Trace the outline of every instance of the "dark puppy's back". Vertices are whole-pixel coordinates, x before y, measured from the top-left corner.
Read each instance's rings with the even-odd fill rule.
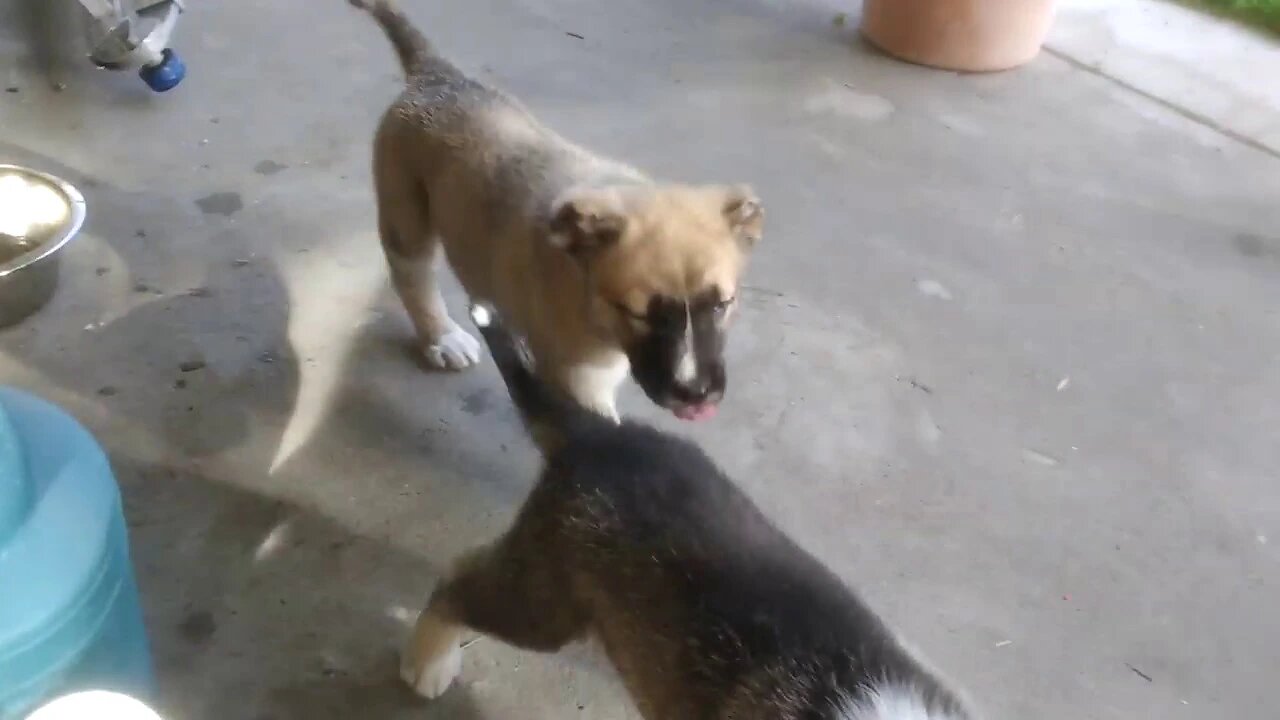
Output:
[[[960,720],[968,717],[955,697],[903,649],[883,623],[837,577],[775,527],[695,444],[638,423],[613,424],[576,405],[536,379],[505,329],[488,313],[473,314],[525,421],[546,452],[547,466],[517,519],[517,534],[564,586],[572,614],[586,618],[647,717],[840,720]]]
[[[743,692],[759,695],[754,701],[771,703],[786,695],[797,713],[825,709],[818,717],[841,718],[839,707],[873,683],[905,684],[943,707],[957,706],[946,691],[903,650],[887,628],[840,579],[776,528],[696,445],[643,425],[629,423],[582,434],[550,456],[542,484],[563,518],[570,563],[589,576],[594,591],[608,594],[613,607],[631,608],[652,628],[654,644],[678,643],[689,651],[679,654],[680,671],[712,707]],[[657,637],[664,629],[680,637]],[[630,648],[647,655],[650,648]]]

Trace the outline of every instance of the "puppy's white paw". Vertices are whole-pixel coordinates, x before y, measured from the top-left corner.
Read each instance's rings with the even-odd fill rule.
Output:
[[[481,356],[481,346],[479,341],[456,324],[455,324],[434,343],[424,348],[424,354],[427,362],[433,369],[448,370],[462,370],[478,364]]]
[[[401,677],[417,694],[429,699],[438,698],[448,689],[460,672],[461,668],[462,651],[457,644],[453,644],[438,656],[417,661],[413,657],[412,648],[406,648],[401,659]]]

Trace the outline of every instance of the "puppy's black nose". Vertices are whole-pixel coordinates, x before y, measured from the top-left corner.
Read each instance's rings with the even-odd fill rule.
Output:
[[[712,393],[713,388],[713,384],[710,378],[699,378],[688,383],[679,383],[675,386],[676,394],[680,400],[687,403],[696,404],[706,401]]]

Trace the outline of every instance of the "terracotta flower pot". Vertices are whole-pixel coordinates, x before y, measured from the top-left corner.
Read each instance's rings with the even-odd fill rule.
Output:
[[[1053,16],[1054,0],[865,0],[861,28],[864,35],[874,44],[889,54],[911,62],[952,70],[973,71],[991,71],[1007,69],[1026,63],[1037,55],[1047,35]]]

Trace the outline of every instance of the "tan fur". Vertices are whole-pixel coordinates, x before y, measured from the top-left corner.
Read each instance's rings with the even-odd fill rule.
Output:
[[[641,314],[654,293],[685,299],[714,286],[726,298],[733,297],[750,248],[759,237],[763,214],[755,197],[744,187],[668,185],[656,183],[637,170],[574,145],[541,124],[518,101],[471,81],[438,56],[389,2],[359,0],[391,34],[409,74],[406,89],[384,115],[374,141],[374,169],[380,233],[394,284],[431,364],[458,370],[477,362],[479,347],[449,316],[432,268],[441,248],[469,296],[492,302],[516,330],[526,336],[541,372],[587,406],[615,417],[614,395],[628,368],[624,346],[646,329],[619,310],[619,304]]]

